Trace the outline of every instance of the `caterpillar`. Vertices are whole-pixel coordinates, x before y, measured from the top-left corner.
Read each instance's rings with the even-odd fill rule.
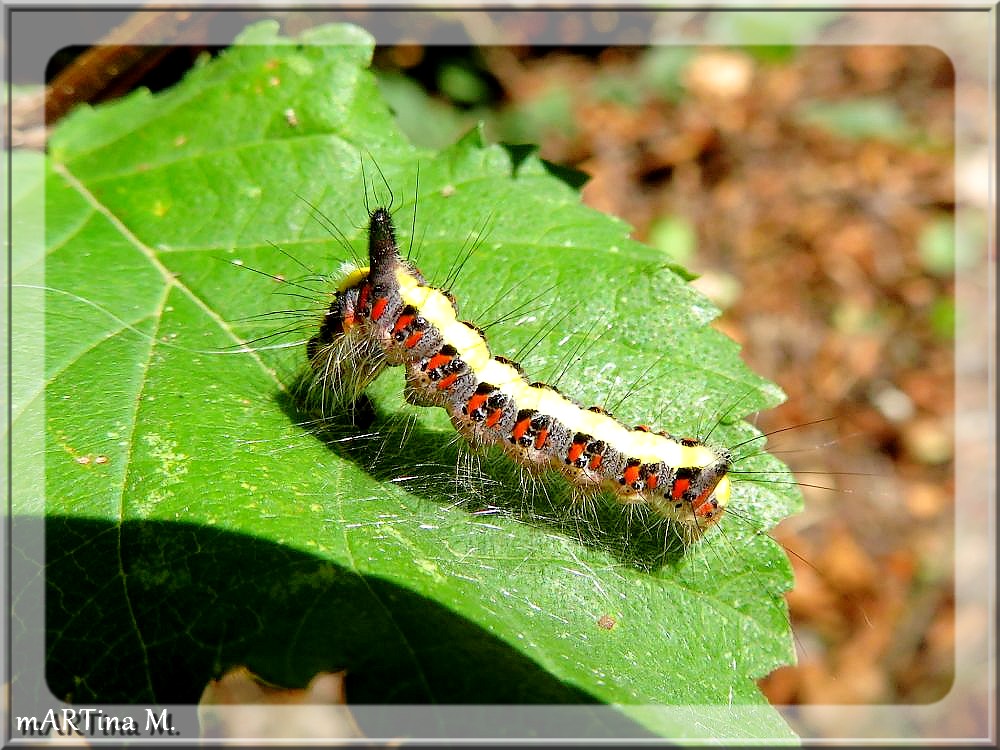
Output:
[[[404,367],[404,400],[418,406],[444,408],[456,432],[476,451],[495,446],[516,463],[533,473],[556,472],[569,481],[575,498],[585,500],[603,492],[629,508],[645,506],[657,516],[679,524],[685,539],[697,539],[723,516],[730,498],[732,458],[728,450],[714,448],[694,438],[679,438],[643,425],[628,428],[600,406],[584,407],[549,384],[530,380],[520,364],[492,353],[483,330],[459,317],[458,304],[451,292],[430,285],[416,265],[401,255],[389,207],[380,207],[368,212],[368,266],[346,266],[317,332],[307,342],[306,353],[312,376],[307,389],[311,400],[327,412],[335,405],[354,402],[386,367]]]

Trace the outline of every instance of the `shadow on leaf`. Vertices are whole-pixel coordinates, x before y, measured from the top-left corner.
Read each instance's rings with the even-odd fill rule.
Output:
[[[409,492],[432,502],[460,506],[475,515],[500,515],[575,539],[592,548],[613,554],[621,563],[647,572],[679,561],[686,551],[679,527],[638,505],[629,509],[602,495],[583,504],[572,499],[569,483],[549,470],[543,475],[531,474],[494,449],[476,454],[458,434],[428,429],[407,413],[385,414],[365,395],[348,410],[325,409],[328,415],[321,420],[303,410],[296,396],[282,391],[273,395],[276,401],[293,422],[304,426],[336,453],[357,465],[377,481],[401,485]],[[307,378],[301,374],[289,392],[299,394],[307,391]]]
[[[240,534],[181,523],[152,521],[113,523],[53,515],[45,520],[46,580],[47,683],[55,696],[70,702],[125,703],[196,703],[207,682],[235,664],[245,664],[269,681],[286,686],[305,686],[317,672],[347,669],[347,700],[353,704],[595,704],[585,692],[563,683],[488,632],[438,604],[387,581],[358,574],[298,551]],[[23,518],[17,520],[22,531],[35,520]],[[633,735],[637,728],[622,717]]]

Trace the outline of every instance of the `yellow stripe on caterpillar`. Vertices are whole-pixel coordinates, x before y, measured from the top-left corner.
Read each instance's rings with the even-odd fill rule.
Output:
[[[440,331],[444,340],[455,348],[459,357],[467,364],[481,382],[488,382],[512,398],[519,408],[531,409],[555,418],[572,432],[589,434],[607,442],[623,453],[644,463],[662,462],[672,467],[705,467],[713,464],[719,459],[715,453],[703,445],[687,446],[658,434],[629,429],[608,415],[581,408],[552,389],[530,386],[514,367],[493,359],[487,343],[478,332],[458,320],[452,302],[438,290],[424,285],[404,268],[397,268],[395,274],[402,300],[417,309],[423,317]]]
[[[402,268],[395,270],[396,279],[403,302],[412,306],[432,325],[440,331],[444,340],[455,347],[461,359],[475,372],[480,372],[491,359],[491,353],[486,342],[480,334],[457,319],[454,308],[450,300],[438,290],[421,284],[415,277]]]
[[[359,267],[349,263],[345,263],[341,269],[342,276],[341,280],[338,284],[336,290],[338,293],[342,293],[351,288],[356,286],[362,282],[364,278],[368,276],[370,272],[370,266]]]
[[[720,508],[725,509],[727,506],[731,496],[732,482],[728,474],[720,478],[715,488],[714,496],[717,501]]]

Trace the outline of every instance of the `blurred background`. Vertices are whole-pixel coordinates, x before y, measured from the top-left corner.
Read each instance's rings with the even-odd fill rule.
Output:
[[[962,294],[985,294],[987,226],[987,150],[956,153],[956,137],[986,144],[990,111],[988,83],[968,82],[956,111],[956,67],[939,48],[919,44],[816,44],[884,29],[887,22],[902,37],[913,17],[859,12],[495,13],[357,12],[273,14],[289,36],[331,20],[355,22],[376,34],[375,74],[404,131],[418,145],[441,148],[482,120],[492,141],[539,144],[544,159],[588,173],[583,201],[632,224],[635,236],[701,275],[694,283],[723,310],[716,326],[741,343],[748,365],[786,390],[788,403],[755,419],[764,432],[776,431],[769,448],[794,469],[806,495],[806,510],[772,532],[789,552],[798,582],[788,598],[800,661],[760,681],[771,702],[782,704],[928,703],[942,698],[953,686],[956,636],[979,639],[981,632],[957,633],[954,589],[956,365],[965,381],[986,388],[987,364],[974,356],[963,362],[956,340],[984,336],[988,320],[966,315],[956,306],[956,279],[978,276],[984,286]],[[12,144],[40,149],[48,127],[79,102],[116,98],[139,86],[161,89],[179,79],[199,54],[217,54],[218,41],[262,14],[153,11],[93,19],[102,46],[69,45],[45,62],[48,90],[14,83]],[[942,14],[936,24],[960,39],[970,22],[957,14]],[[956,224],[956,197],[974,208],[970,220]],[[690,42],[714,38],[750,40],[722,45]],[[976,443],[980,422],[962,427]],[[952,716],[957,733],[970,716]],[[772,38],[795,39],[796,43],[759,43]]]

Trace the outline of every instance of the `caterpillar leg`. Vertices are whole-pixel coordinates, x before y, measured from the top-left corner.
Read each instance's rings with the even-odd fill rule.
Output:
[[[443,406],[443,397],[435,390],[426,374],[421,370],[419,362],[408,364],[406,368],[405,381],[403,395],[406,402],[412,405],[422,407]]]
[[[338,410],[345,404],[356,402],[371,383],[375,380],[385,367],[386,363],[378,348],[366,338],[341,336],[326,344],[316,343],[316,339],[311,340],[308,349],[310,354],[309,363],[312,374],[306,393],[307,404],[313,408],[318,408],[323,415],[328,415]]]

